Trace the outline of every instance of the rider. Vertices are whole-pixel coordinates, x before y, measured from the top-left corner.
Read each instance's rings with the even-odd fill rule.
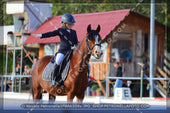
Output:
[[[63,15],[61,19],[62,27],[57,29],[58,30],[54,30],[54,31],[41,34],[31,34],[37,37],[40,37],[42,40],[42,38],[46,38],[54,36],[59,36],[60,38],[60,46],[56,56],[55,55],[55,60],[56,66],[55,64],[53,74],[52,76],[54,79],[51,84],[53,86],[61,86],[62,82],[63,84],[63,79],[62,81],[61,76],[58,76],[59,66],[62,60],[68,51],[72,49],[71,48],[76,46],[78,43],[78,41],[76,31],[71,29],[74,25],[75,21],[74,17],[71,14],[67,13]],[[59,81],[56,80],[59,78]]]

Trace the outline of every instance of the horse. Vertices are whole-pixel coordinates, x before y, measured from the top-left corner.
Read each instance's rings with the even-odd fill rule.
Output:
[[[88,65],[91,55],[92,55],[97,59],[101,58],[103,52],[101,49],[101,37],[99,33],[100,31],[100,26],[99,24],[96,30],[91,29],[91,24],[89,24],[87,28],[87,32],[86,35],[81,42],[77,45],[76,49],[74,49],[72,57],[70,60],[70,65],[67,78],[65,79],[64,84],[64,91],[62,88],[58,87],[50,87],[50,81],[45,81],[42,79],[42,75],[44,70],[46,66],[50,61],[50,59],[54,56],[45,56],[38,60],[34,67],[32,71],[32,81],[33,99],[34,101],[41,100],[42,98],[42,90],[48,93],[49,93],[49,100],[53,102],[55,101],[56,97],[56,95],[61,95],[59,96],[66,95],[67,95],[67,102],[72,104],[74,97],[77,97],[77,101],[78,103],[82,103],[83,100],[85,95],[85,91],[88,85],[88,79],[87,75]]]

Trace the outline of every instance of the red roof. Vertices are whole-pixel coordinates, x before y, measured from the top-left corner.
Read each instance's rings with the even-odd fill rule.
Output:
[[[125,10],[120,10],[105,12],[94,13],[82,14],[76,14],[72,15],[75,17],[76,22],[74,27],[72,28],[77,31],[78,41],[80,41],[84,38],[86,34],[87,28],[87,27],[90,23],[92,27],[92,29],[96,29],[99,23],[101,27],[101,29],[100,34],[103,39],[111,30],[112,30],[129,14],[130,10],[131,9],[123,9]],[[55,30],[56,29],[60,27],[61,27],[61,16],[56,16],[50,18],[41,25],[34,33],[36,34],[40,34]],[[60,40],[58,36],[53,37],[49,38],[42,39],[33,37],[32,35],[27,38],[27,39],[24,43],[24,44],[37,43],[53,43],[60,42]]]

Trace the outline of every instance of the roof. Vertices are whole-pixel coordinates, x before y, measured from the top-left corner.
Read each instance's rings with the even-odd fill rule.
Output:
[[[118,10],[106,12],[91,13],[83,14],[73,14],[73,15],[75,18],[76,22],[74,27],[72,28],[77,31],[78,41],[80,41],[84,38],[86,34],[87,28],[87,27],[90,23],[92,27],[92,29],[96,29],[99,23],[101,27],[101,29],[100,34],[102,38],[103,38],[110,33],[110,31],[114,29],[129,13],[130,11],[130,9],[126,9],[122,10]],[[54,16],[56,17],[52,17],[47,20],[36,30],[32,33],[39,34],[45,33],[51,31],[52,31],[60,27],[61,27],[61,16]],[[60,40],[58,36],[53,37],[49,38],[42,39],[38,38],[36,38],[33,36],[29,36],[25,42],[24,43],[24,44],[39,43],[53,43],[60,42]]]

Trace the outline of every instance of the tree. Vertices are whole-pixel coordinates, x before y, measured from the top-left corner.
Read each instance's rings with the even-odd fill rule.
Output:
[[[2,26],[4,22],[3,19],[3,1],[0,1],[0,26]]]
[[[12,25],[13,23],[13,16],[11,15],[7,15],[5,10],[6,6],[4,1],[1,0],[0,3],[0,26],[7,25]]]

